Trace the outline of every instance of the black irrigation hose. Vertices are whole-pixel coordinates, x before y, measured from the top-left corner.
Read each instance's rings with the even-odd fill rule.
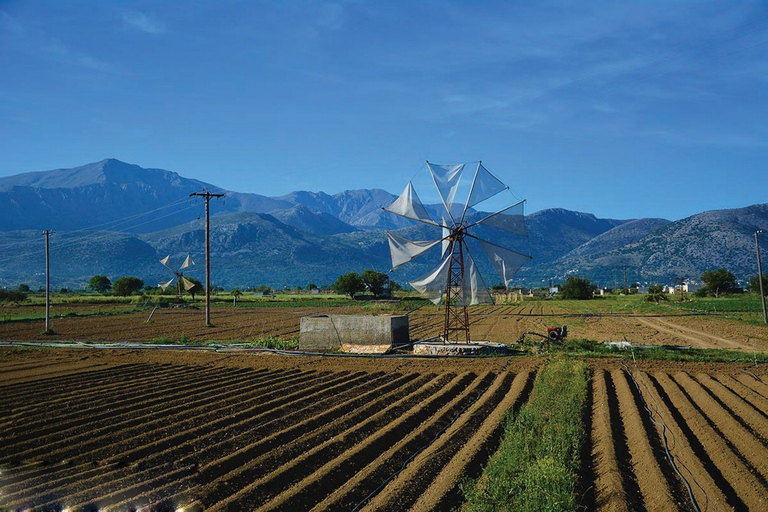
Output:
[[[401,467],[386,479],[375,489],[353,508],[351,512],[356,512],[372,498],[380,492],[395,478],[406,469],[407,465],[411,462],[421,453],[434,443],[449,427],[455,423],[458,419],[466,410],[477,402],[491,387],[499,376],[505,371],[511,360],[505,363],[499,370],[499,371],[484,389],[478,392],[477,396],[460,410],[456,414],[450,421],[450,422],[443,427],[424,445],[419,448],[409,457],[403,463]]]
[[[663,420],[655,420],[654,413],[650,408],[637,381],[625,361],[621,361],[624,370],[629,376],[633,383],[638,393],[651,422],[661,429],[663,444],[666,456],[678,477],[682,480],[692,504],[693,509],[697,512],[702,512],[695,498],[690,484],[677,467],[676,461],[676,457],[671,454],[668,443],[667,436],[668,427]],[[704,494],[707,504],[707,511],[710,503],[714,509],[718,510],[705,491],[682,461],[679,461],[691,477],[696,485]],[[640,370],[634,356],[634,351],[632,351],[632,358],[635,369],[639,372]]]

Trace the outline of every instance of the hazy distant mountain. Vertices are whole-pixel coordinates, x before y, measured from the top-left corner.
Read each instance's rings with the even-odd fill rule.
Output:
[[[111,159],[71,169],[61,169],[0,178],[0,285],[13,286],[24,281],[36,288],[44,282],[44,245],[40,232],[45,229],[57,231],[51,238],[52,286],[82,288],[93,274],[105,274],[112,278],[135,274],[151,285],[171,277],[157,261],[168,254],[180,263],[188,253],[199,263],[187,273],[203,280],[204,229],[202,200],[190,198],[189,193],[205,190],[226,193],[226,198],[212,202],[212,264],[214,284],[225,286],[330,284],[341,273],[369,268],[389,271],[389,249],[383,229],[397,229],[403,236],[416,240],[439,239],[440,229],[402,219],[381,209],[397,197],[380,189],[347,191],[335,194],[299,191],[276,198],[230,191],[162,169],[148,169]],[[527,217],[528,240],[489,228],[479,234],[496,243],[532,255],[534,259],[522,269],[514,283],[523,286],[542,286],[549,278],[560,279],[575,272],[605,286],[619,281],[625,267],[631,281],[670,282],[673,277],[698,278],[705,269],[723,266],[743,279],[755,274],[753,231],[768,226],[768,204],[733,210],[707,212],[672,223],[663,219],[614,220],[557,208],[535,212]],[[439,257],[439,248],[393,273],[393,279],[403,282],[427,272]],[[490,286],[498,282],[484,254],[476,246],[471,249]],[[437,207],[425,205],[430,212],[438,214]]]
[[[553,260],[565,254],[571,250],[599,235],[626,222],[621,220],[605,219],[598,219],[593,214],[570,211],[559,208],[553,208],[536,212],[526,217],[526,224],[530,235],[531,245],[536,247],[535,256],[537,263],[545,263]]]
[[[0,223],[0,230],[35,229],[71,230],[104,228],[132,232],[147,232],[175,225],[190,218],[190,212],[186,209],[193,201],[187,197],[193,192],[200,192],[204,188],[213,191],[220,191],[217,187],[195,180],[184,178],[174,172],[157,169],[146,169],[114,159],[108,159],[75,168],[29,173],[0,178],[0,209],[3,213]],[[140,215],[162,209],[153,215]]]
[[[307,206],[301,204],[297,204],[291,208],[286,210],[280,210],[273,212],[273,216],[285,224],[293,227],[305,232],[318,235],[331,235],[356,231],[356,228],[340,220],[336,217],[328,213],[319,212]]]

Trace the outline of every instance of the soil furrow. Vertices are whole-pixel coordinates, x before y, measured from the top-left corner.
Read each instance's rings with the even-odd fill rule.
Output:
[[[619,425],[617,408],[611,407],[609,401],[607,380],[608,376],[604,370],[598,370],[593,376],[592,441],[592,458],[596,479],[595,483],[596,507],[600,510],[615,512],[624,512],[630,510],[626,500],[621,471],[614,441],[617,437],[612,428]]]
[[[696,375],[696,380],[709,395],[717,401],[719,405],[727,410],[737,421],[749,429],[750,433],[764,444],[768,443],[768,415],[764,412],[756,409],[743,399],[718,381],[708,375],[700,373]]]
[[[197,464],[200,468],[213,463],[224,453],[244,453],[240,446],[248,446],[251,454],[254,446],[260,444],[272,445],[290,441],[307,435],[313,431],[342,416],[351,409],[354,409],[394,390],[400,392],[404,385],[409,385],[420,376],[416,374],[404,375],[392,374],[373,380],[368,380],[363,384],[333,395],[326,401],[315,402],[301,409],[291,410],[283,417],[261,423],[243,435],[233,434],[230,429],[223,433],[228,438],[218,442],[205,443],[203,439],[198,439],[194,442],[200,446],[189,455],[178,459],[180,464]],[[173,483],[166,495],[182,502],[189,499],[184,491],[192,486],[194,482],[181,481]],[[209,483],[200,478],[196,478],[195,483],[202,485]],[[249,456],[243,459],[249,461]],[[179,492],[185,495],[178,496]]]
[[[762,381],[756,379],[751,375],[744,373],[738,374],[735,378],[742,384],[744,385],[760,396],[764,399],[768,400],[768,384]]]
[[[398,468],[413,453],[429,441],[478,394],[480,389],[486,387],[493,374],[488,374],[474,382],[420,425],[403,436],[398,429],[382,430],[327,463],[323,467],[265,505],[264,509],[275,510],[285,510],[316,503],[330,493],[330,490],[339,488],[367,466],[372,465],[378,468]],[[349,509],[351,503],[335,504],[334,508]]]
[[[754,509],[759,510],[763,508],[760,504],[763,499],[757,492],[759,484],[719,435],[708,423],[696,409],[676,382],[668,374],[659,374],[656,379],[669,400],[668,409],[675,417],[696,457],[702,462],[711,483],[705,482],[702,474],[696,474],[695,478],[704,489],[704,494],[715,502],[717,508],[732,507],[738,510]],[[700,504],[705,502],[705,496],[695,493]],[[721,491],[726,503],[715,498]],[[690,468],[690,463],[686,460],[686,465]]]
[[[768,483],[764,475],[768,475],[768,449],[753,436],[735,417],[731,415],[692,378],[686,373],[678,373],[673,377],[676,383],[686,395],[692,405],[707,423],[728,446],[731,450],[759,481],[758,489],[762,488],[763,492],[768,493]]]
[[[104,413],[111,418],[114,411],[139,402],[144,402],[154,397],[168,397],[169,401],[178,393],[195,387],[187,382],[190,380],[207,382],[211,379],[203,373],[190,376],[180,373],[169,376],[152,374],[142,380],[142,386],[133,386],[134,376],[127,378],[118,375],[113,378],[117,383],[95,385],[88,382],[88,387],[82,394],[39,404],[37,414],[28,415],[23,418],[22,430],[26,432],[28,423],[37,423],[37,418],[44,422],[51,418],[54,423],[51,428],[52,431],[62,432],[81,423],[86,415],[90,421],[99,420],[98,414]],[[249,371],[241,372],[242,380],[249,378]],[[44,435],[48,432],[38,431],[38,435]],[[94,399],[94,397],[106,397],[103,399]]]
[[[42,455],[50,455],[54,453],[61,457],[70,457],[71,446],[84,440],[90,443],[97,443],[101,435],[108,436],[119,427],[126,427],[123,431],[126,435],[129,431],[147,433],[148,427],[157,425],[161,427],[166,424],[165,416],[174,413],[189,414],[190,397],[207,389],[216,390],[216,383],[196,389],[194,384],[184,386],[185,390],[173,395],[173,402],[166,402],[167,397],[153,393],[151,399],[142,403],[139,399],[129,407],[116,411],[113,416],[107,415],[102,423],[97,423],[98,427],[91,425],[97,418],[84,418],[75,426],[53,432],[47,436],[41,432],[28,432],[24,437],[29,442],[23,443],[15,441],[17,451],[14,455],[15,459],[33,458]],[[212,407],[217,407],[215,394],[199,399],[213,403]],[[298,378],[285,377],[295,382]]]
[[[155,369],[143,364],[141,368],[135,368],[131,370],[128,379],[124,373],[125,369],[112,369],[106,377],[99,382],[80,375],[79,389],[62,391],[57,388],[53,389],[44,384],[29,392],[37,396],[46,397],[33,403],[27,402],[23,406],[14,407],[11,414],[6,418],[9,424],[16,423],[20,418],[26,423],[36,422],[37,418],[44,418],[54,412],[62,418],[61,410],[66,410],[68,415],[76,415],[98,407],[103,404],[116,403],[137,395],[142,395],[146,392],[155,389],[157,385],[151,379],[158,378],[172,380],[176,377],[169,367],[159,372]]]
[[[469,443],[485,419],[492,414],[507,393],[514,378],[512,374],[506,373],[479,386],[467,408],[437,439],[416,456],[396,478],[387,485],[385,494],[381,492],[366,506],[366,510],[412,510],[415,503],[435,481],[441,470],[447,466],[458,452]],[[438,499],[451,489],[446,482],[440,482],[441,489],[432,496]]]
[[[752,408],[755,412],[768,419],[768,400],[755,392],[731,376],[719,374],[712,376],[713,380],[717,381],[732,393],[742,399],[747,406]]]
[[[210,430],[217,432],[229,419],[213,421],[190,430],[183,428],[176,429],[173,441],[169,441],[167,436],[161,437],[159,441],[151,442],[148,446],[146,441],[133,450],[119,454],[120,460],[111,463],[110,467],[104,467],[87,477],[81,474],[66,478],[59,483],[61,487],[56,489],[59,495],[68,495],[74,493],[73,488],[84,489],[87,494],[92,495],[95,489],[111,488],[116,480],[120,481],[121,486],[156,478],[157,472],[163,470],[162,465],[153,464],[145,458],[148,454],[162,454],[166,451],[191,440],[197,439],[198,433]],[[179,460],[174,457],[168,456],[163,458],[176,464]],[[266,406],[267,414],[274,414],[274,409]],[[198,420],[196,415],[194,419],[198,424],[207,420]],[[115,471],[123,475],[119,479],[115,475]],[[312,387],[305,390],[312,394]],[[293,396],[301,395],[300,391]],[[360,376],[359,381],[364,377]]]
[[[476,378],[472,373],[457,377],[448,384],[435,390],[437,382],[432,382],[418,391],[388,406],[364,420],[339,431],[336,435],[323,442],[307,444],[293,455],[277,452],[268,460],[259,461],[258,467],[239,472],[234,478],[224,478],[228,485],[243,488],[240,492],[223,500],[216,499],[216,510],[239,510],[256,507],[312,472],[325,461],[336,456],[346,450],[348,446],[359,443],[372,433],[395,424],[402,429],[404,424],[414,428],[459,393]]]
[[[464,500],[460,485],[463,478],[477,478],[493,453],[498,449],[504,431],[506,415],[511,411],[517,411],[527,400],[533,387],[535,372],[523,372],[515,376],[509,386],[502,401],[485,419],[482,424],[460,450],[432,481],[431,485],[423,492],[413,507],[416,510],[452,510],[458,507]]]
[[[41,486],[61,485],[73,481],[81,481],[95,476],[104,477],[104,465],[117,468],[122,468],[130,464],[144,465],[149,462],[141,459],[145,453],[153,454],[153,450],[147,448],[146,443],[154,443],[156,439],[163,439],[163,435],[149,429],[149,423],[138,427],[137,435],[129,437],[129,442],[122,438],[118,444],[111,439],[112,431],[108,432],[105,438],[96,439],[91,442],[70,447],[70,452],[49,453],[49,457],[56,455],[68,458],[74,452],[76,457],[86,461],[74,467],[72,460],[65,460],[56,466],[50,467],[46,464],[39,468],[32,468],[28,474],[22,472],[13,480],[26,488]],[[238,387],[228,394],[206,398],[203,402],[211,404],[203,408],[200,401],[194,409],[196,401],[188,402],[184,413],[177,416],[176,429],[170,432],[196,427],[199,422],[199,415],[206,414],[213,416],[230,415],[230,409],[240,407],[245,403],[269,398],[269,395],[261,395],[263,383],[257,381],[246,387]],[[153,422],[161,429],[167,428],[167,422],[162,419]],[[307,381],[303,381],[296,386],[302,386],[302,390],[312,390],[304,387]],[[273,394],[287,392],[289,388],[277,390]],[[280,408],[276,407],[271,411],[274,415]],[[185,417],[189,417],[186,424],[181,420]],[[275,386],[274,381],[270,386]]]
[[[630,451],[632,467],[646,508],[653,510],[674,510],[684,499],[680,492],[679,483],[675,478],[671,467],[665,457],[660,440],[660,433],[650,420],[645,410],[643,401],[653,401],[655,397],[649,396],[651,389],[642,385],[647,379],[646,374],[636,370],[631,376],[627,371],[617,370],[612,373],[619,403],[619,408]],[[643,391],[643,397],[638,396],[638,386]],[[632,376],[637,385],[632,382]]]

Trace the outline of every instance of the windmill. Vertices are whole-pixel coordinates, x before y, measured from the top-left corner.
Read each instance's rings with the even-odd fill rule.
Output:
[[[194,287],[195,283],[184,277],[182,271],[184,269],[192,266],[195,264],[189,255],[185,259],[177,271],[169,265],[170,258],[170,254],[164,258],[160,260],[160,263],[174,273],[174,277],[168,281],[163,283],[159,283],[159,285],[164,291],[176,281],[177,299],[181,300],[183,289],[188,291]]]
[[[472,208],[509,188],[478,162],[464,204],[453,204],[466,164],[439,165],[427,162],[427,167],[442,202],[441,221],[432,220],[410,181],[394,203],[383,209],[399,216],[439,228],[443,234],[437,239],[423,241],[411,241],[387,231],[393,271],[439,244],[442,249],[440,264],[430,272],[408,283],[438,306],[444,301],[445,307],[443,341],[448,342],[453,337],[464,338],[466,342],[470,342],[468,305],[494,302],[469,250],[469,241],[481,247],[506,287],[523,264],[529,260],[530,256],[496,244],[487,239],[499,230],[527,237],[524,220],[524,200],[520,201],[489,214],[477,212]]]

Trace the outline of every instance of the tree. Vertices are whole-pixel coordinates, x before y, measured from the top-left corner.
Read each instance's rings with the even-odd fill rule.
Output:
[[[0,289],[0,303],[5,302],[21,302],[27,299],[27,294],[19,289],[13,290]]]
[[[658,284],[648,286],[648,294],[646,297],[646,301],[653,302],[657,304],[661,301],[667,300],[667,297],[663,290],[663,285]]]
[[[701,277],[706,293],[718,298],[721,294],[729,292],[729,290],[737,287],[737,281],[734,274],[721,267],[714,270],[708,270],[703,273]]]
[[[99,293],[104,293],[108,291],[112,288],[112,284],[108,277],[104,275],[96,275],[89,279],[88,288],[90,290]]]
[[[567,277],[566,283],[560,287],[560,294],[562,298],[567,299],[585,300],[593,297],[596,286],[594,285],[587,279],[576,276]]]
[[[237,305],[238,297],[242,295],[242,291],[238,288],[235,288],[231,293],[233,297],[233,305],[235,306]]]
[[[366,290],[361,275],[355,272],[351,272],[339,276],[332,286],[332,289],[338,293],[347,294],[353,299],[355,294]]]
[[[115,295],[122,296],[129,296],[134,292],[140,290],[144,285],[143,281],[136,277],[130,276],[126,276],[118,279],[112,284],[112,288]]]
[[[374,271],[374,270],[367,269],[362,272],[361,278],[364,285],[375,297],[380,297],[383,293],[386,286],[389,280],[388,274]]]
[[[749,281],[748,288],[750,292],[760,294],[760,283],[756,274]],[[762,277],[763,288],[763,292],[768,296],[768,274],[763,274]]]

